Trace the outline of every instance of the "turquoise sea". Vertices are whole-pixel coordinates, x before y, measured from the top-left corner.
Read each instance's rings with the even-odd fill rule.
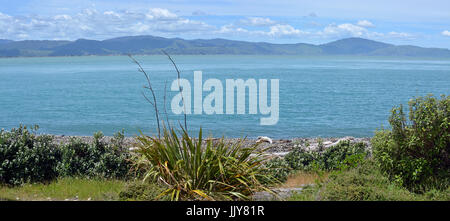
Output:
[[[173,57],[181,71],[182,77],[188,79],[193,87],[193,70],[203,71],[203,81],[212,78],[220,79],[225,87],[225,79],[279,79],[279,122],[272,126],[260,126],[259,121],[263,115],[224,115],[188,115],[188,126],[190,131],[197,131],[201,126],[207,135],[233,137],[254,137],[262,135],[278,138],[323,136],[327,137],[350,136],[361,137],[372,136],[375,130],[383,125],[387,127],[390,110],[394,105],[405,104],[414,96],[450,94],[450,60],[364,57],[312,57],[290,56],[241,56],[215,55],[189,56],[174,55]],[[107,136],[123,129],[127,135],[136,135],[141,129],[144,133],[152,134],[156,133],[154,114],[152,106],[146,102],[141,93],[145,82],[143,74],[137,71],[137,66],[126,56],[88,56],[76,57],[0,58],[0,127],[8,130],[21,124],[31,125],[39,124],[41,133],[65,135],[91,135],[96,131],[103,131]],[[177,93],[169,90],[171,82],[176,78],[176,73],[170,61],[165,56],[136,56],[150,76],[158,97],[160,109],[163,109],[164,84],[167,80],[167,106],[172,124],[182,120],[182,116],[171,114],[170,101]]]

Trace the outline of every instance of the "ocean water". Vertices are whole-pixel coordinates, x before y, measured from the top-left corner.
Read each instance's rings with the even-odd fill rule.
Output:
[[[186,56],[172,56],[181,70],[182,77],[188,79],[193,87],[193,72],[198,70],[203,72],[203,81],[212,78],[220,79],[225,87],[225,79],[279,79],[279,120],[277,124],[269,126],[260,125],[261,114],[205,115],[188,115],[188,129],[194,133],[202,126],[205,135],[233,137],[254,137],[262,135],[278,138],[322,136],[327,137],[350,136],[361,137],[372,136],[375,130],[381,126],[388,127],[387,120],[393,105],[406,104],[414,96],[450,94],[450,60],[361,57],[313,57],[291,56],[228,56],[224,55]],[[142,95],[145,79],[143,74],[137,71],[137,66],[126,56],[88,56],[78,57],[0,58],[0,127],[8,130],[21,124],[41,126],[39,132],[63,135],[91,135],[98,130],[109,136],[123,129],[128,136],[136,135],[141,131],[147,134],[156,134],[156,123],[152,106],[146,102]],[[170,85],[176,78],[176,73],[170,61],[165,56],[136,56],[150,76],[153,86],[157,92],[160,111],[164,112],[163,96],[165,85],[167,81],[166,103],[169,117],[172,124],[182,123],[183,116],[173,114],[170,108],[170,101],[178,92],[170,90]],[[209,93],[203,92],[204,97]]]

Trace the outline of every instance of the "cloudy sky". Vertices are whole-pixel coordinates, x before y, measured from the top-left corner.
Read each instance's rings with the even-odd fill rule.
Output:
[[[177,37],[189,39],[198,39],[223,38],[250,41],[261,41],[277,43],[296,43],[301,42],[319,44],[347,37],[362,37],[397,44],[408,44],[429,47],[439,47],[450,48],[450,0],[430,0],[426,1],[410,0],[383,0],[371,1],[349,0],[320,0],[304,1],[282,0],[194,0],[190,1],[184,0],[74,0],[68,1],[46,0],[0,0],[0,39],[23,40],[59,39],[72,40],[81,38],[101,40],[120,36],[141,35],[153,35],[167,37]]]

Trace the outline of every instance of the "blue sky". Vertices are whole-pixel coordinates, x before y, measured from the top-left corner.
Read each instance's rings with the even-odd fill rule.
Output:
[[[120,36],[141,35],[153,35],[167,37],[179,37],[189,39],[203,38],[201,39],[222,38],[250,41],[262,41],[276,43],[296,43],[301,42],[318,44],[348,37],[361,37],[395,44],[450,48],[450,1],[446,0],[425,1],[409,0],[389,0],[367,1],[345,0],[298,1],[286,0],[271,1],[263,0],[196,0],[192,1],[180,0],[156,0],[152,1],[138,0],[77,0],[67,1],[45,0],[0,0],[0,39],[25,40],[33,39],[72,40],[83,38],[101,40]]]

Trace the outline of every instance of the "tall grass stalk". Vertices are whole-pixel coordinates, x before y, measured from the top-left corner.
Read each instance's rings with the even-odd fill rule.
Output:
[[[143,73],[146,78],[147,82],[147,86],[144,86],[144,88],[150,90],[150,91],[152,95],[153,101],[148,98],[145,94],[146,93],[142,92],[143,97],[153,106],[155,110],[155,114],[157,123],[158,137],[160,137],[161,133],[161,129],[160,124],[158,107],[155,93],[152,86],[150,78],[146,71],[145,71],[141,65],[135,58],[130,55],[128,55],[137,66],[138,64],[138,71],[142,73]]]

